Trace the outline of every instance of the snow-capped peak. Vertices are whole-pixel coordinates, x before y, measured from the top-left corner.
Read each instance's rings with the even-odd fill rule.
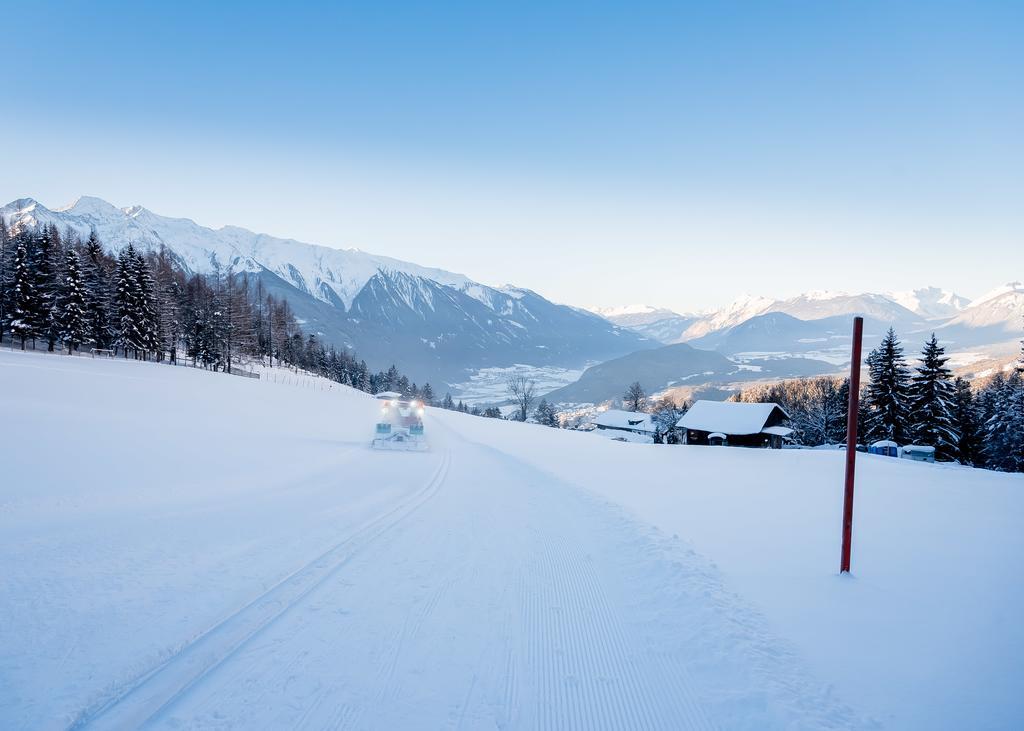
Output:
[[[1020,281],[1013,281],[990,291],[978,298],[974,300],[970,303],[970,307],[975,307],[984,303],[1011,293],[1020,293],[1024,292],[1024,284]]]
[[[97,197],[91,196],[81,196],[69,205],[53,209],[53,213],[65,213],[80,216],[115,216],[119,213],[119,209],[106,201]]]
[[[966,298],[962,297],[951,291],[935,287],[925,287],[912,290],[887,293],[885,296],[913,312],[927,318],[938,318],[954,316],[968,307],[971,302]]]
[[[703,317],[689,327],[681,336],[681,340],[690,340],[715,331],[738,324],[752,317],[765,313],[775,304],[775,300],[757,295],[743,294],[724,308],[704,313]]]

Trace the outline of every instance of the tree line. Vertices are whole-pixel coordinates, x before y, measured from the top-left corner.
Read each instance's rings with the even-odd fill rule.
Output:
[[[305,334],[286,300],[263,291],[262,282],[227,268],[208,274],[187,274],[166,248],[144,253],[129,243],[115,257],[106,252],[94,230],[84,242],[72,229],[62,233],[54,226],[27,227],[11,232],[0,217],[0,341],[7,340],[21,348],[61,349],[73,354],[87,348],[123,357],[178,364],[189,359],[194,367],[231,372],[248,359],[293,366],[370,393],[392,391],[433,404],[434,394],[429,382],[419,386],[394,366],[375,373],[352,351],[324,345],[313,333]]]
[[[1008,373],[999,372],[974,384],[953,374],[946,365],[949,359],[934,335],[925,343],[915,365],[908,364],[896,333],[891,328],[879,346],[870,352],[866,360],[868,381],[861,389],[858,437],[864,445],[887,439],[902,445],[915,443],[936,448],[936,459],[1004,471],[1024,472],[1024,346],[1017,366]],[[848,378],[816,377],[756,386],[733,397],[740,402],[776,402],[789,413],[796,443],[812,446],[845,442],[849,391]]]

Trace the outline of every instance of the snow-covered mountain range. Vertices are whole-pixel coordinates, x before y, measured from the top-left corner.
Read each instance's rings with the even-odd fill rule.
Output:
[[[959,326],[978,327],[998,326],[1012,334],[1024,315],[1019,302],[1022,286],[1020,282],[1008,284],[972,301],[951,291],[933,287],[891,293],[853,293],[826,291],[811,291],[786,299],[776,299],[755,295],[743,295],[724,307],[693,314],[680,314],[668,309],[645,305],[632,305],[627,308],[606,308],[592,310],[613,322],[638,331],[665,344],[702,341],[715,334],[720,336],[730,329],[769,313],[783,313],[804,322],[856,314],[909,331],[932,328],[950,328],[950,333]]]
[[[144,250],[166,249],[184,271],[202,273],[231,271],[259,281],[270,294],[287,298],[306,329],[337,345],[353,347],[376,369],[395,362],[414,377],[457,388],[481,372],[520,366],[574,369],[662,346],[684,342],[737,359],[750,372],[769,373],[779,369],[764,365],[764,358],[810,359],[815,370],[848,357],[848,317],[856,313],[867,317],[867,347],[891,325],[912,345],[934,330],[952,352],[997,347],[985,357],[1011,352],[1024,324],[1024,288],[1016,281],[971,302],[951,291],[933,287],[886,293],[807,292],[784,300],[746,294],[722,308],[696,313],[679,313],[645,304],[590,311],[551,302],[526,288],[485,286],[463,275],[352,249],[338,249],[255,233],[232,225],[212,230],[188,219],[162,217],[140,206],[118,208],[98,198],[84,196],[68,207],[49,209],[33,199],[20,199],[0,208],[0,216],[13,228],[51,224],[86,237],[93,229],[107,248],[115,253],[130,242]],[[658,363],[664,371],[664,354],[651,353],[626,364]]]
[[[107,249],[115,253],[130,243],[147,252],[165,248],[183,270],[197,274],[229,270],[261,281],[268,292],[286,298],[308,330],[337,345],[354,347],[375,369],[396,362],[413,377],[441,384],[462,382],[482,368],[505,367],[518,363],[573,367],[618,356],[655,345],[636,332],[615,325],[593,313],[551,302],[532,291],[510,286],[498,288],[480,284],[463,275],[352,249],[344,250],[273,237],[230,226],[212,230],[188,219],[162,217],[140,206],[118,208],[96,197],[82,197],[68,207],[51,209],[30,198],[16,200],[0,209],[5,222],[13,228],[51,224],[87,237],[93,229]]]
[[[894,327],[903,341],[910,359],[933,331],[952,355],[951,366],[961,366],[965,375],[982,375],[1016,358],[1024,328],[1024,286],[1015,281],[973,301],[937,287],[887,294],[814,291],[781,300],[745,295],[724,308],[687,316],[651,306],[631,306],[626,310],[604,310],[603,316],[665,344],[662,348],[638,352],[587,370],[578,381],[548,395],[554,401],[599,403],[620,396],[624,382],[639,380],[651,393],[681,385],[719,389],[721,396],[750,380],[783,378],[842,371],[848,364],[851,338],[850,318],[854,313],[865,316],[864,348],[875,348],[889,327]],[[694,366],[692,352],[715,351],[731,365],[708,368]],[[692,346],[688,351],[677,346]]]

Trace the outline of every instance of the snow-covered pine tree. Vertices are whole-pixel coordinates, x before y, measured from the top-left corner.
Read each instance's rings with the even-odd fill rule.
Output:
[[[383,385],[383,391],[399,391],[399,384],[400,374],[396,366],[392,364],[385,373],[385,379]]]
[[[785,407],[794,420],[800,420],[798,426],[803,438],[803,443],[810,445],[833,444],[841,442],[845,436],[844,405],[841,401],[842,395],[840,382],[830,376],[803,380],[806,390],[803,407],[795,410],[790,406]]]
[[[139,347],[142,352],[143,359],[147,359],[148,353],[157,351],[160,346],[158,327],[156,301],[156,286],[148,264],[140,252],[135,250],[133,267],[135,279],[136,315],[136,327],[139,339]]]
[[[870,381],[866,390],[867,431],[868,441],[888,439],[902,445],[910,440],[909,417],[910,386],[909,373],[903,357],[903,350],[894,330],[890,328],[882,342],[868,357],[869,375]]]
[[[680,416],[689,408],[685,403],[681,406],[677,406],[675,402],[666,397],[656,401],[651,406],[651,417],[656,429],[655,443],[676,443],[676,425]]]
[[[12,293],[11,300],[12,305],[10,325],[13,337],[20,337],[21,349],[25,351],[25,344],[28,339],[33,339],[37,336],[36,325],[38,306],[38,299],[35,287],[36,278],[33,270],[26,237],[23,237],[17,245],[13,263]]]
[[[970,383],[965,379],[958,377],[954,380],[953,389],[953,424],[958,437],[955,453],[956,460],[965,465],[973,465],[978,464],[980,457],[980,439],[978,419],[978,409]]]
[[[1014,371],[1007,378],[998,373],[985,388],[985,402],[984,407],[988,417],[984,425],[984,451],[987,467],[1001,471],[1016,472],[1024,471],[1024,417],[1024,380],[1018,372]]]
[[[177,277],[173,272],[168,270],[164,276],[158,276],[157,307],[158,337],[160,342],[159,353],[167,352],[170,364],[177,364],[178,345],[183,333],[183,326],[180,305],[182,298],[182,290]]]
[[[535,410],[534,417],[537,424],[556,428],[560,426],[556,410],[553,405],[549,403],[546,399],[542,399]]]
[[[143,338],[138,326],[140,318],[138,290],[138,275],[136,271],[136,251],[131,243],[119,254],[114,286],[114,316],[117,322],[117,330],[113,345],[123,349],[123,353],[126,358],[130,349],[136,358],[144,346]]]
[[[59,338],[59,324],[55,315],[58,284],[58,255],[60,244],[59,234],[54,226],[45,226],[36,233],[32,267],[35,279],[34,284],[37,311],[33,312],[35,337],[46,338],[49,351],[53,351]]]
[[[72,248],[68,248],[66,252],[61,284],[57,300],[56,316],[59,326],[59,336],[70,355],[79,347],[87,336],[86,319],[86,303],[83,278],[80,266],[78,253]]]
[[[954,421],[955,395],[951,372],[946,366],[948,358],[944,357],[945,351],[933,333],[930,339],[925,343],[920,360],[912,380],[910,392],[910,407],[911,433],[915,441],[921,444],[934,447],[936,459],[946,461],[955,459],[959,440]]]
[[[96,348],[105,349],[110,347],[112,339],[110,324],[109,285],[104,253],[95,232],[93,230],[85,245],[85,255],[82,265],[86,315],[86,340]]]
[[[7,331],[11,309],[11,287],[12,281],[14,245],[4,216],[0,215],[0,344]]]
[[[449,410],[453,410],[455,406],[454,402],[451,396],[450,392],[446,392],[445,396],[441,403],[441,408]]]
[[[433,391],[432,387],[429,382],[424,384],[421,393],[421,397],[425,404],[432,406],[434,402],[435,395]]]
[[[353,380],[353,386],[365,392],[371,392],[370,372],[366,363],[365,360],[361,360],[357,366]]]

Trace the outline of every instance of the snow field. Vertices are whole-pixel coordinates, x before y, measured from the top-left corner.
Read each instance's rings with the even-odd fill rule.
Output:
[[[0,503],[0,726],[7,728],[749,728],[1011,728],[1020,717],[1021,589],[1013,562],[1024,546],[1018,530],[1024,481],[1019,477],[874,458],[860,459],[853,578],[836,577],[842,454],[825,452],[776,452],[622,444],[576,433],[430,410],[426,423],[432,453],[380,453],[367,449],[378,405],[352,389],[259,381],[151,364],[3,352],[0,356],[0,439],[3,451]]]

